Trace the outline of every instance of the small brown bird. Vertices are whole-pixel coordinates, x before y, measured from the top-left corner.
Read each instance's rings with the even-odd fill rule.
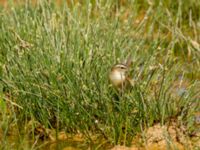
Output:
[[[123,91],[127,86],[132,85],[133,85],[133,79],[132,79],[128,77],[128,73],[130,66],[132,62],[131,56],[129,56],[126,62],[127,63],[120,63],[113,66],[109,74],[109,78],[111,82],[118,90]]]

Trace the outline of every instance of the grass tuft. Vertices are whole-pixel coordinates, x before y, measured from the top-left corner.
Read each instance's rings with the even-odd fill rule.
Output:
[[[0,135],[6,141],[7,132],[12,125],[16,126],[19,133],[23,132],[30,121],[40,122],[45,128],[54,129],[58,132],[62,130],[70,134],[81,133],[92,142],[93,135],[99,135],[112,144],[118,144],[131,145],[133,138],[156,123],[167,124],[173,119],[186,127],[188,135],[196,129],[194,114],[200,111],[199,95],[200,79],[200,12],[200,3],[194,0],[172,2],[171,0],[161,1],[102,1],[90,1],[86,0],[81,2],[73,1],[59,5],[54,2],[40,1],[34,4],[27,1],[20,5],[16,5],[11,0],[8,8],[0,8],[0,100],[0,126],[4,133]],[[131,53],[133,57],[133,66],[130,71],[136,83],[129,92],[124,92],[116,101],[116,91],[110,84],[108,80],[108,73],[113,65],[117,62],[123,61]],[[36,139],[34,131],[36,127],[33,122],[31,138]],[[9,149],[9,145],[3,141],[3,147]],[[27,137],[20,134],[22,142]]]

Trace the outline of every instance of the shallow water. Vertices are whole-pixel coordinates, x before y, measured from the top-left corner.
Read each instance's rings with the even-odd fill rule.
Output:
[[[51,142],[47,144],[39,146],[39,149],[44,150],[75,150],[88,149],[88,147],[92,147],[82,142],[72,141],[65,140],[67,141],[63,141]]]
[[[73,139],[59,140],[51,141],[50,139],[46,139],[42,140],[36,138],[35,140],[31,140],[26,136],[15,134],[13,132],[13,135],[6,135],[6,137],[4,137],[1,133],[0,135],[0,139],[4,139],[4,141],[0,140],[0,149],[21,149],[46,150],[79,150],[96,149],[100,150],[111,149],[112,147],[111,145],[104,141],[100,141],[95,143],[90,142],[82,139],[78,141],[79,140],[75,140],[72,138]]]

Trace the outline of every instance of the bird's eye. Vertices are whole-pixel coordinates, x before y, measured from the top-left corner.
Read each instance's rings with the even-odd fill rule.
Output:
[[[116,68],[123,70],[127,69],[128,68],[124,65],[118,64],[120,65],[116,65]]]

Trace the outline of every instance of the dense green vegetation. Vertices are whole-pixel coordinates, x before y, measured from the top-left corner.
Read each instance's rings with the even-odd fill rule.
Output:
[[[79,3],[71,1],[62,5],[40,0],[37,4],[32,5],[29,1],[21,5],[15,5],[10,0],[9,7],[5,8],[1,7],[0,16],[0,122],[2,142],[1,146],[6,149],[10,148],[6,137],[14,126],[22,143],[27,134],[33,140],[36,136],[34,130],[38,123],[42,125],[47,129],[54,129],[58,132],[63,130],[67,133],[72,134],[82,133],[88,141],[92,141],[94,134],[112,145],[121,144],[130,145],[134,137],[155,123],[167,124],[173,119],[180,125],[185,126],[187,136],[196,131],[195,116],[200,110],[200,37],[200,1],[193,0],[179,1],[165,0],[167,1],[119,0],[102,1],[84,0]],[[111,67],[116,63],[125,60],[130,53],[133,58],[133,64],[130,73],[136,84],[130,91],[126,91],[116,99],[116,91],[109,82],[108,75]]]

